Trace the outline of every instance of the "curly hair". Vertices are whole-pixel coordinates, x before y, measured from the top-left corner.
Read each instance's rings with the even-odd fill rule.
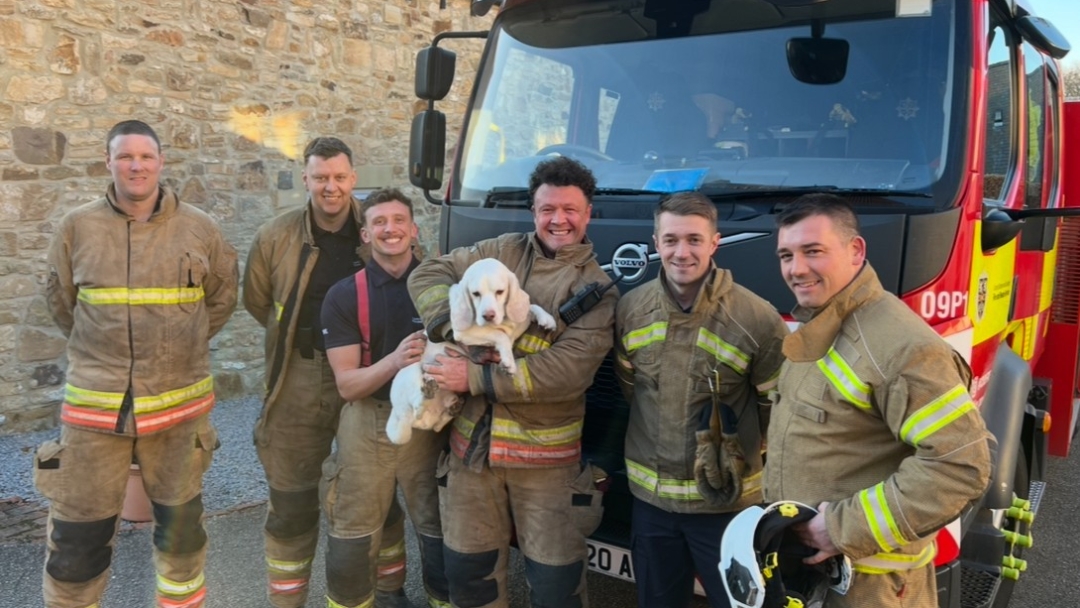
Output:
[[[565,156],[559,156],[539,163],[530,176],[529,183],[529,196],[531,202],[541,185],[547,185],[559,187],[576,186],[583,192],[587,201],[591,204],[596,187],[596,180],[592,173],[584,164]]]

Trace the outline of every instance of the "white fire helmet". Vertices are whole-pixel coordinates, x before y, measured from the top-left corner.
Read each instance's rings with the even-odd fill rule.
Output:
[[[790,526],[811,520],[817,513],[817,509],[792,501],[781,501],[764,507],[752,506],[739,513],[727,526],[722,539],[719,569],[732,608],[821,608],[830,589],[846,595],[852,576],[850,560],[842,555],[832,557],[818,565],[807,565],[801,561],[817,551],[801,543]]]

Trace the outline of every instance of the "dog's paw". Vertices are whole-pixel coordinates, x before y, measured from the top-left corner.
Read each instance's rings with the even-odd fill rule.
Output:
[[[465,402],[464,397],[461,395],[454,393],[450,393],[444,400],[443,405],[445,414],[450,417],[457,416],[461,411]]]
[[[516,373],[518,368],[514,359],[512,358],[508,358],[503,360],[499,363],[499,367],[508,374],[512,375]]]
[[[430,377],[427,377],[422,380],[421,390],[424,400],[428,400],[434,398],[438,390],[438,386],[436,380]]]
[[[558,326],[554,317],[542,308],[536,305],[532,305],[532,311],[536,319],[537,324],[542,328],[553,332]]]

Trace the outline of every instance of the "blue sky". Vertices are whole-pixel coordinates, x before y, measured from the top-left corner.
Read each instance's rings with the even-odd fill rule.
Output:
[[[1073,50],[1063,59],[1063,64],[1072,64],[1080,62],[1080,19],[1077,15],[1080,4],[1075,0],[1029,0],[1036,14],[1049,20],[1062,32],[1069,41]]]

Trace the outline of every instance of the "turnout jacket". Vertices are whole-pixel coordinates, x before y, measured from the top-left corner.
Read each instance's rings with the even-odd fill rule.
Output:
[[[115,187],[110,184],[105,197],[72,210],[61,221],[50,247],[47,300],[53,319],[67,337],[67,382],[61,409],[62,423],[95,431],[127,434],[127,421],[134,415],[134,435],[152,434],[207,413],[215,403],[209,357],[209,339],[223,327],[236,307],[238,276],[236,252],[224,239],[214,219],[191,205],[181,203],[171,190],[161,185],[157,207],[147,222],[139,222],[116,207]]]
[[[552,258],[546,257],[535,234],[509,233],[423,262],[410,275],[408,287],[430,337],[439,341],[449,330],[448,290],[474,261],[490,257],[501,260],[516,276],[533,303],[542,307],[556,318],[557,328],[551,333],[534,323],[513,345],[518,371],[512,377],[495,364],[468,364],[470,394],[453,424],[450,437],[451,450],[470,467],[481,467],[485,453],[491,467],[536,468],[566,466],[580,462],[585,393],[612,344],[616,290],[612,289],[589,311],[568,327],[558,315],[558,308],[578,291],[594,281],[603,286],[611,281],[595,261],[591,242],[562,246]]]
[[[767,417],[758,404],[767,408],[776,386],[782,359],[782,343],[789,330],[774,306],[735,282],[729,270],[713,267],[689,312],[683,311],[667,289],[663,270],[660,277],[629,292],[618,302],[616,320],[616,374],[631,406],[625,445],[625,457],[631,492],[639,499],[667,511],[683,513],[711,513],[739,510],[761,501],[762,434]],[[748,466],[742,480],[742,496],[729,508],[712,507],[698,492],[694,476],[696,434],[703,417],[708,421],[708,407],[713,401],[714,371],[719,371],[718,401],[731,407],[738,418],[738,436]]]
[[[311,204],[310,199],[305,205],[285,212],[263,224],[256,233],[245,266],[243,297],[244,308],[266,329],[264,346],[265,356],[265,407],[270,407],[277,399],[283,379],[288,372],[289,353],[293,350],[300,306],[319,255],[312,232]],[[352,220],[356,223],[358,234],[363,223],[359,200],[351,200]]]
[[[822,501],[831,501],[825,513],[828,533],[834,544],[854,561],[856,571],[876,573],[917,568],[930,564],[935,554],[934,534],[986,491],[990,469],[989,442],[993,440],[967,390],[971,371],[957,353],[898,298],[885,292],[868,262],[851,283],[817,311],[796,308],[794,315],[804,324],[783,341],[787,360],[782,369],[768,437],[769,453],[765,469],[765,500],[795,500],[815,507]]]

